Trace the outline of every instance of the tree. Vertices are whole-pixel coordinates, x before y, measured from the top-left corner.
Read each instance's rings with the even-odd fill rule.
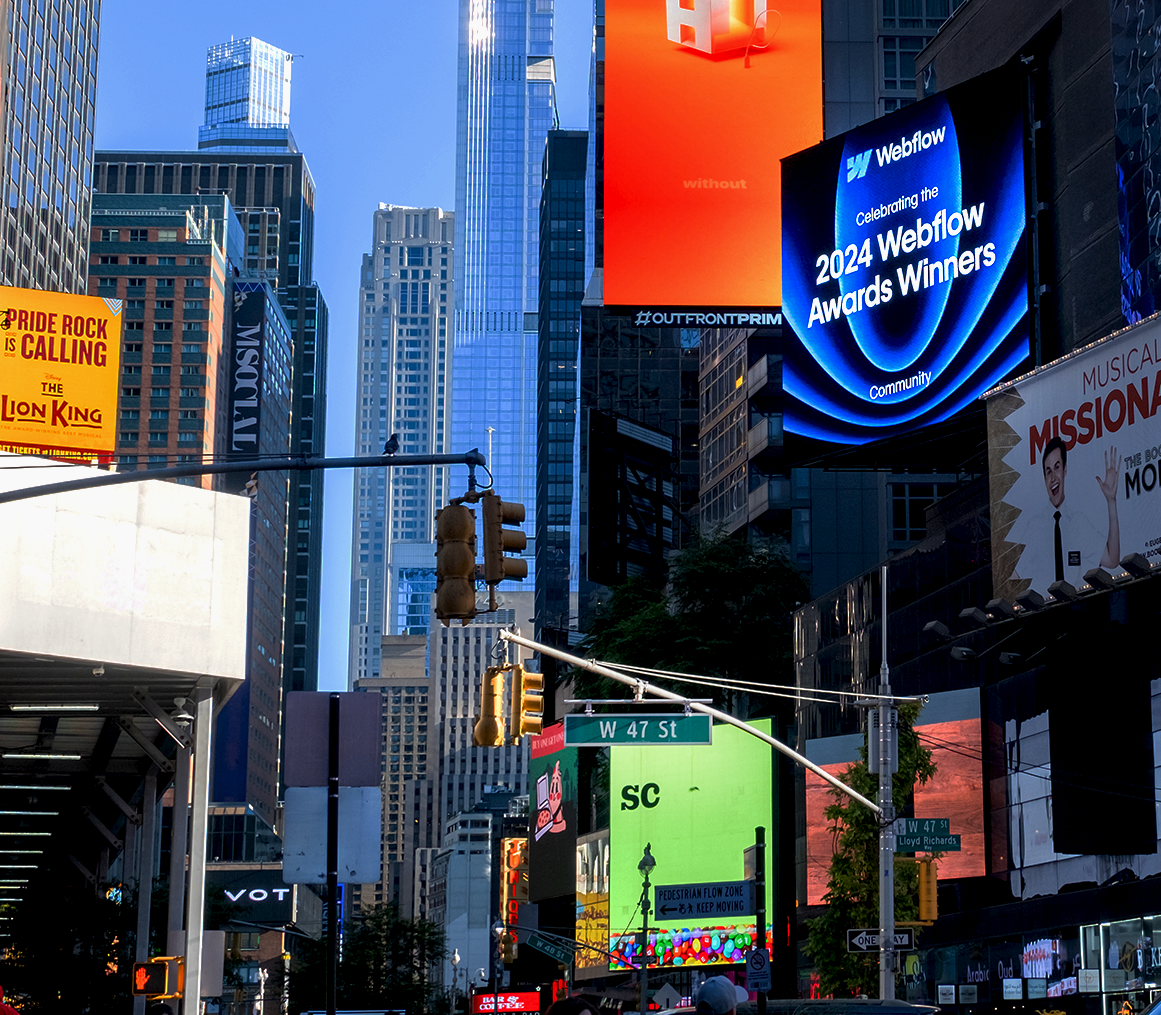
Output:
[[[835,788],[830,791],[835,800],[825,811],[835,841],[823,914],[809,922],[805,949],[818,968],[823,993],[844,996],[878,993],[878,953],[847,953],[846,948],[846,929],[879,927],[878,854],[879,816]],[[891,783],[895,813],[902,813],[912,798],[916,784],[923,785],[936,773],[931,753],[920,744],[914,726],[921,706],[907,703],[899,707],[899,765]],[[917,863],[897,860],[895,870],[895,920],[908,921],[917,919]],[[860,748],[861,760],[845,770],[839,777],[846,785],[872,800],[878,795],[878,776],[870,774],[867,764],[867,746]]]
[[[807,583],[782,549],[749,544],[742,538],[719,535],[698,539],[671,560],[668,578],[634,577],[616,588],[610,601],[598,613],[583,646],[584,653],[604,661],[734,679],[793,684],[791,612],[808,597]],[[607,681],[582,672],[577,678],[576,697],[615,697]],[[748,697],[732,691],[714,690],[715,702],[731,711],[750,712]],[[706,695],[685,683],[652,680],[680,693]]]
[[[439,985],[430,982],[432,969],[443,959],[446,951],[443,931],[426,919],[413,921],[402,918],[395,902],[368,909],[346,929],[338,982],[338,999],[341,1006],[357,1010],[381,1007],[389,1001],[392,1008],[405,1009],[408,1015],[424,1015],[446,1006],[446,1001],[436,1002],[441,995]],[[327,946],[325,940],[305,942],[289,973],[290,1014],[325,1008]]]

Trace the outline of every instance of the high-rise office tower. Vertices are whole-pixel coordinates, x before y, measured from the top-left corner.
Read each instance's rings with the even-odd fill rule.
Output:
[[[5,4],[7,28],[0,64],[0,106],[4,124],[5,170],[0,176],[0,282],[8,285],[75,293],[86,293],[94,116],[100,16],[99,4],[69,3],[46,4],[24,1]]]
[[[414,208],[381,204],[373,216],[372,252],[364,255],[360,291],[361,337],[359,341],[356,421],[359,454],[378,454],[393,433],[399,433],[401,454],[431,454],[448,452],[447,388],[449,372],[447,351],[448,317],[455,275],[453,215],[438,208]],[[448,470],[427,467],[357,469],[354,476],[351,615],[349,682],[380,676],[380,643],[383,635],[427,633],[435,579],[434,514],[448,497]]]
[[[266,79],[278,53],[289,81],[289,55],[252,39],[210,48],[207,64],[207,122],[200,131],[200,151],[178,152],[138,151],[98,152],[94,164],[94,191],[112,194],[195,194],[223,193],[228,196],[245,233],[241,271],[258,274],[278,289],[279,300],[292,330],[293,358],[290,381],[292,413],[290,453],[311,456],[324,455],[328,307],[313,277],[314,182],[304,155],[298,151],[287,126],[262,127],[239,121],[210,122],[210,114],[235,115],[231,106],[210,101],[217,94],[216,75],[228,73],[238,94],[269,95],[272,87],[253,86],[247,93],[239,83],[247,73]],[[317,689],[321,569],[323,473],[316,471],[291,475],[290,551],[285,592],[287,661],[285,690]],[[218,72],[217,51],[249,45],[250,60]],[[263,100],[262,107],[285,109],[289,99],[288,85],[279,104]],[[260,47],[270,60],[255,59]]]
[[[205,127],[241,124],[257,127],[289,127],[291,71],[292,55],[256,38],[249,37],[211,46],[207,54],[205,114]]]
[[[454,367],[451,412],[451,449],[456,452],[478,447],[488,456],[497,491],[507,500],[523,502],[527,508],[525,532],[535,533],[536,370],[539,212],[542,162],[546,135],[555,120],[552,0],[460,0],[457,107],[456,248]]]

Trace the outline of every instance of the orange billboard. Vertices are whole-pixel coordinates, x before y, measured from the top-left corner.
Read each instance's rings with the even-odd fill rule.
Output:
[[[111,461],[115,444],[122,313],[121,300],[0,286],[0,450],[87,461]]]
[[[822,141],[822,69],[821,0],[788,0],[774,8],[755,0],[605,0],[604,304],[685,307],[769,307],[781,305],[781,158]]]

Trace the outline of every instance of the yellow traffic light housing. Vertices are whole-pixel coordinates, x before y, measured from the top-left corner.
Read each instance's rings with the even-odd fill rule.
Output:
[[[544,681],[543,674],[528,672],[518,663],[512,669],[510,718],[510,743],[516,744],[522,736],[541,733],[543,725],[543,693]]]
[[[437,549],[436,554],[436,615],[446,627],[452,619],[460,619],[465,626],[477,613],[475,606],[476,544],[475,512],[463,504],[453,501],[438,512],[436,518]]]
[[[505,556],[507,552],[524,550],[528,544],[526,534],[518,528],[505,528],[505,525],[518,525],[525,520],[525,508],[523,504],[512,502],[504,502],[492,491],[485,491],[481,498],[483,513],[484,580],[491,587],[506,579],[526,579],[528,572],[527,562],[519,558]]]
[[[925,859],[918,862],[918,898],[919,918],[920,922],[934,922],[938,916],[937,893],[937,874],[936,861],[932,859]]]
[[[480,747],[498,747],[504,744],[504,730],[502,708],[503,682],[503,667],[488,667],[482,678],[480,692],[481,710],[473,730],[473,745]]]
[[[501,939],[501,955],[503,963],[507,965],[516,961],[518,954],[518,945],[513,934],[506,931]]]

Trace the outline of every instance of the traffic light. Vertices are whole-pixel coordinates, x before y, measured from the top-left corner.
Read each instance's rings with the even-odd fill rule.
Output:
[[[502,709],[503,679],[503,669],[498,667],[489,667],[482,676],[480,694],[481,710],[473,730],[473,745],[481,747],[495,747],[502,746],[504,742],[504,733]]]
[[[436,615],[446,627],[451,619],[460,619],[465,626],[476,614],[475,601],[476,548],[475,512],[463,504],[453,502],[440,510],[436,516],[437,549],[436,554]]]
[[[527,672],[521,665],[515,665],[512,670],[510,719],[510,742],[514,744],[525,734],[541,734],[543,722],[543,693],[544,681],[543,674]]]
[[[919,921],[932,922],[936,920],[938,915],[937,894],[937,872],[935,860],[927,859],[918,862],[918,893]]]
[[[168,994],[168,979],[169,963],[163,960],[135,963],[133,967],[132,980],[132,992],[136,995],[156,996]]]
[[[504,525],[518,525],[525,520],[525,508],[523,504],[512,502],[505,503],[493,491],[486,491],[481,498],[483,507],[484,577],[486,584],[493,585],[510,578],[519,579],[527,578],[527,562],[521,559],[504,556],[507,551],[526,549],[527,538],[524,532],[515,528],[505,528]]]
[[[518,945],[514,936],[509,932],[505,932],[501,939],[501,957],[504,964],[508,965],[516,961],[518,950]]]

